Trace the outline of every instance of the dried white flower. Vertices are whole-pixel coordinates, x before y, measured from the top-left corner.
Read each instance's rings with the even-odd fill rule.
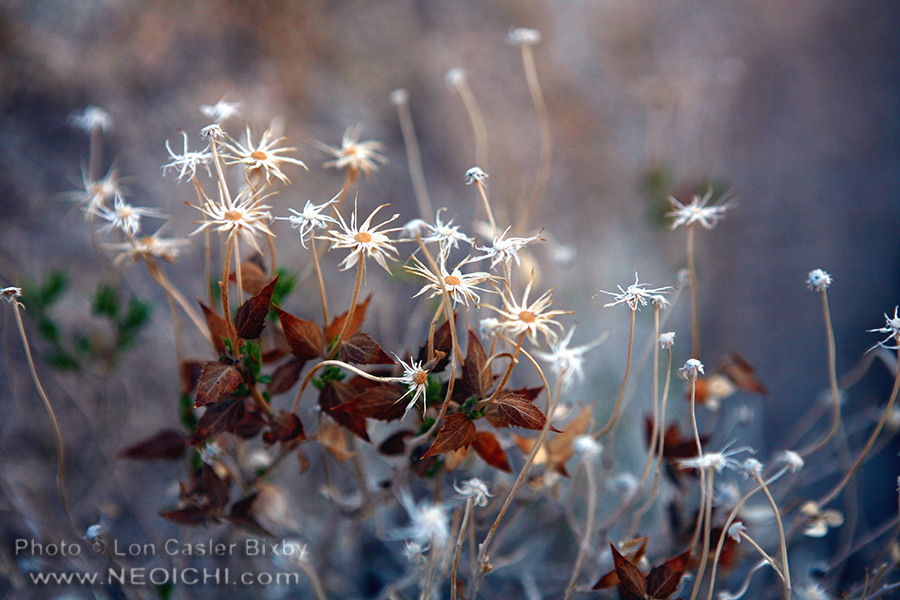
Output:
[[[487,506],[488,500],[493,495],[488,492],[486,484],[478,478],[473,478],[463,482],[459,487],[454,481],[454,490],[463,498],[472,498],[474,505],[481,507]]]
[[[507,288],[502,295],[503,308],[487,306],[500,314],[499,328],[502,333],[511,338],[525,333],[533,344],[538,345],[537,334],[541,333],[548,344],[556,342],[558,335],[552,328],[562,329],[562,325],[554,319],[559,315],[571,314],[571,311],[553,310],[547,310],[552,304],[551,296],[552,290],[546,292],[536,300],[530,303],[528,299],[533,281],[530,281],[526,287],[521,302],[517,302],[512,296],[511,291]]]
[[[880,346],[887,349],[900,349],[900,344],[896,344],[892,346],[886,344],[892,340],[896,342],[900,341],[900,316],[898,316],[898,308],[896,306],[893,318],[889,317],[886,312],[885,317],[886,323],[884,327],[866,331],[870,332],[887,333],[888,337],[871,348],[866,352],[869,352],[875,348]]]
[[[464,69],[460,68],[450,68],[445,75],[445,83],[449,88],[454,89],[465,81],[466,73]]]
[[[673,230],[682,225],[692,225],[697,222],[706,229],[714,228],[727,210],[732,207],[733,203],[724,202],[720,200],[718,204],[706,206],[712,197],[712,188],[704,196],[694,195],[689,205],[684,205],[672,196],[668,198],[675,210],[669,212],[666,216],[675,217],[670,228]]]
[[[603,450],[603,445],[590,435],[578,435],[575,439],[572,445],[574,451],[588,459],[592,459],[600,455]]]
[[[507,42],[512,45],[537,45],[541,40],[541,32],[535,29],[521,27],[510,30],[507,36]]]
[[[670,349],[674,344],[676,332],[666,332],[659,335],[658,342],[662,349]]]
[[[419,565],[423,564],[427,559],[424,555],[425,550],[420,543],[412,541],[407,541],[402,552],[403,556],[411,563]]]
[[[721,473],[726,467],[738,471],[743,469],[743,463],[731,457],[735,455],[744,452],[752,451],[752,449],[745,447],[741,447],[733,450],[718,452],[704,452],[701,456],[693,458],[680,460],[679,463],[683,468],[691,468],[710,471],[714,469],[717,473]]]
[[[199,166],[205,167],[209,175],[210,173],[209,164],[213,157],[211,152],[204,150],[197,152],[191,152],[188,148],[188,136],[184,131],[180,131],[184,139],[183,154],[176,154],[171,148],[167,139],[165,143],[166,148],[173,160],[162,167],[164,173],[171,168],[179,171],[177,179],[179,182],[183,180],[185,176],[190,175],[188,179],[194,179],[196,176],[196,171]]]
[[[465,176],[465,182],[467,186],[473,183],[478,182],[484,184],[486,179],[488,178],[488,174],[481,169],[482,168],[476,166],[471,168],[466,171]]]
[[[809,272],[807,282],[807,287],[809,289],[821,292],[831,285],[832,281],[832,277],[826,272],[820,269],[816,269]]]
[[[227,136],[224,131],[218,123],[215,123],[202,128],[200,132],[201,137],[209,141],[222,139]]]
[[[415,504],[407,491],[400,494],[400,503],[406,510],[410,519],[410,525],[401,531],[402,537],[409,538],[421,546],[429,544],[436,551],[441,551],[445,548],[450,536],[449,519],[446,508],[441,504],[424,501]]]
[[[742,522],[738,521],[734,521],[730,527],[728,528],[727,535],[735,541],[735,542],[740,543],[742,540],[743,534],[747,529]]]
[[[785,463],[791,472],[796,472],[803,468],[804,464],[804,460],[796,451],[786,450],[779,455],[778,460]]]
[[[106,132],[112,128],[112,119],[110,114],[105,110],[96,106],[89,106],[80,112],[74,112],[69,115],[69,123],[73,126],[81,129],[88,133],[96,129]]]
[[[342,231],[328,231],[332,244],[331,248],[346,248],[351,250],[350,254],[338,265],[341,270],[346,270],[354,266],[361,260],[372,258],[390,274],[387,260],[398,260],[399,253],[386,234],[397,231],[397,229],[378,230],[399,217],[396,213],[387,220],[375,226],[370,225],[376,213],[387,205],[378,206],[360,225],[357,225],[357,213],[358,207],[354,206],[349,227],[338,211],[339,225]]]
[[[109,207],[116,196],[123,195],[123,191],[117,169],[112,167],[103,178],[93,181],[89,180],[87,172],[82,173],[83,190],[72,192],[68,195],[72,200],[80,204],[87,220],[99,214],[102,207]]]
[[[620,291],[618,294],[601,290],[598,294],[603,293],[614,297],[614,301],[603,306],[610,307],[620,304],[626,304],[633,311],[638,309],[638,305],[645,306],[650,302],[654,302],[654,305],[663,306],[669,303],[661,294],[671,290],[671,286],[667,286],[655,289],[646,289],[639,284],[637,272],[635,274],[635,282],[626,289],[622,290],[621,286],[617,286]]]
[[[584,374],[583,370],[584,354],[595,347],[605,339],[605,335],[600,336],[590,343],[581,346],[570,348],[569,344],[576,328],[574,325],[560,343],[552,343],[550,352],[537,351],[533,353],[536,357],[550,364],[553,372],[561,382],[563,391],[569,390],[574,382],[583,380]]]
[[[459,243],[463,242],[469,245],[474,245],[475,240],[459,231],[459,227],[452,225],[453,221],[452,219],[446,223],[441,221],[440,214],[446,208],[440,208],[436,213],[434,226],[426,223],[427,230],[427,234],[423,239],[423,243],[438,242],[442,252],[449,252],[449,250],[457,248]]]
[[[428,372],[422,366],[424,361],[413,361],[412,359],[407,363],[395,355],[395,357],[402,366],[404,373],[396,380],[408,386],[407,392],[396,401],[398,402],[412,394],[412,398],[408,403],[401,421],[405,418],[409,411],[416,403],[421,396],[423,403],[423,413],[427,407],[425,403],[428,380]]]
[[[207,198],[203,204],[197,208],[207,217],[191,235],[196,234],[208,228],[214,228],[220,232],[227,232],[229,238],[237,234],[259,252],[262,252],[256,238],[259,234],[274,237],[266,222],[271,220],[270,206],[259,204],[257,199],[245,188],[238,197],[238,201],[224,206],[215,201]]]
[[[126,260],[134,261],[140,258],[158,258],[170,263],[174,261],[180,253],[180,248],[188,244],[187,239],[179,239],[163,238],[159,236],[168,223],[166,223],[154,234],[147,236],[130,237],[126,242],[103,244],[106,248],[121,252],[114,260],[114,264],[119,264]]]
[[[337,196],[331,200],[319,205],[314,205],[309,199],[301,212],[299,212],[291,208],[287,209],[294,214],[287,217],[275,217],[275,219],[282,220],[288,220],[294,230],[298,228],[302,246],[306,248],[306,240],[315,229],[327,229],[329,223],[338,223],[335,219],[321,213],[325,208],[333,204],[336,200]]]
[[[241,102],[226,102],[224,98],[213,105],[200,105],[200,111],[202,114],[216,123],[220,123],[229,118],[240,114]]]
[[[282,137],[269,141],[272,134],[271,128],[265,131],[256,145],[252,143],[249,125],[246,129],[247,142],[246,146],[236,141],[226,144],[226,148],[232,153],[226,160],[226,164],[243,164],[247,173],[256,173],[263,170],[268,183],[272,174],[284,183],[290,183],[289,179],[281,170],[279,164],[284,163],[296,164],[307,170],[306,164],[297,159],[280,155],[283,153],[295,151],[295,147],[285,147],[279,148],[275,145],[286,138]]]
[[[481,302],[478,292],[490,291],[476,286],[491,280],[495,277],[485,272],[462,273],[461,269],[469,260],[464,260],[455,267],[452,271],[448,272],[446,265],[446,254],[442,252],[439,256],[438,264],[439,274],[434,273],[415,256],[411,258],[413,264],[403,267],[406,271],[425,278],[428,282],[413,298],[417,297],[431,290],[430,299],[442,294],[441,280],[455,306],[461,302],[468,307],[470,301],[477,305]]]
[[[21,288],[15,287],[8,287],[0,289],[0,299],[6,300],[8,303],[12,304],[14,303],[21,307],[22,303],[17,301],[21,296]]]
[[[803,533],[810,537],[824,537],[830,528],[835,528],[841,526],[844,521],[843,514],[839,511],[832,509],[822,510],[814,501],[807,501],[800,509],[801,514],[805,515],[808,519],[805,525]]]
[[[119,229],[131,237],[136,236],[140,229],[140,219],[144,217],[167,218],[165,215],[152,208],[140,207],[135,207],[125,201],[123,195],[115,195],[112,209],[103,205],[95,214],[109,222],[97,231],[107,231],[113,229]]]
[[[314,144],[320,149],[335,157],[335,160],[329,161],[322,165],[327,168],[332,167],[339,169],[347,169],[352,172],[361,171],[366,174],[367,178],[371,177],[371,173],[378,170],[379,165],[387,164],[388,159],[380,153],[385,148],[380,142],[372,141],[358,142],[363,125],[359,124],[354,128],[348,128],[343,135],[340,148],[317,142]]]
[[[391,92],[390,97],[391,102],[396,105],[406,104],[408,101],[409,95],[407,90],[403,88],[399,88]]]
[[[542,239],[537,235],[528,238],[514,237],[504,239],[510,228],[510,226],[498,237],[494,237],[492,245],[488,247],[480,247],[477,249],[487,253],[481,258],[491,258],[491,268],[493,269],[502,263],[508,267],[513,260],[518,266],[522,263],[517,252],[530,242]]]
[[[683,378],[693,381],[696,381],[700,375],[704,374],[704,367],[701,361],[691,357],[680,370]]]

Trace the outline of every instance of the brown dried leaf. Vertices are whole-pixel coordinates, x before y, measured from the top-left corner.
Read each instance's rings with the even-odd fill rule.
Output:
[[[621,600],[646,600],[647,582],[645,577],[638,568],[622,555],[619,552],[614,545],[610,542],[616,571],[619,579],[618,588]]]
[[[456,450],[449,451],[444,454],[444,463],[443,467],[448,473],[453,471],[459,467],[469,456],[471,452],[471,447],[463,447]]]
[[[281,410],[278,416],[270,419],[268,423],[270,430],[263,434],[263,441],[266,446],[271,446],[277,442],[281,442],[287,444],[293,442],[298,442],[306,439],[302,423],[297,415]]]
[[[639,563],[645,554],[648,540],[647,536],[633,539],[622,544],[623,550],[639,545],[636,550],[628,552],[626,556],[631,563]],[[614,569],[602,577],[592,589],[595,590],[607,589],[619,585],[618,573]]]
[[[475,439],[475,427],[473,422],[465,415],[459,413],[455,413],[446,417],[444,424],[435,436],[435,440],[429,450],[422,458],[426,458],[430,456],[455,450],[471,445]]]
[[[277,276],[272,281],[256,294],[242,304],[237,310],[234,323],[239,337],[250,340],[259,338],[265,326],[265,319],[268,314],[272,296],[279,277]]]
[[[495,437],[492,433],[482,431],[476,433],[473,445],[475,450],[483,460],[492,466],[503,471],[512,472],[504,451]]]
[[[184,508],[168,511],[160,512],[158,516],[182,525],[197,527],[201,526],[216,520],[209,509],[195,506],[188,506]]]
[[[345,336],[349,337],[358,332],[364,320],[368,305],[371,299],[371,294],[361,303],[357,303],[354,311],[352,320]],[[348,311],[334,318],[330,324],[325,328],[325,338],[330,345],[340,333],[347,318],[349,311]]]
[[[770,395],[767,389],[755,375],[755,370],[745,359],[736,353],[731,353],[728,358],[727,362],[721,366],[719,370],[726,375],[737,388],[746,391],[766,396]]]
[[[647,593],[652,600],[665,600],[677,590],[679,584],[690,561],[691,551],[689,550],[680,555],[667,561],[663,564],[657,567],[653,568],[647,577]]]
[[[200,361],[183,361],[180,366],[181,395],[190,395],[195,388],[202,372],[203,363]]]
[[[382,348],[366,333],[358,332],[349,337],[341,344],[338,359],[345,362],[367,365],[374,364],[396,364],[394,360],[384,352]]]
[[[236,399],[230,402],[221,402],[207,407],[204,413],[199,419],[189,445],[194,446],[203,442],[223,431],[230,431],[244,416],[244,400]]]
[[[487,355],[480,341],[473,331],[469,328],[467,352],[463,368],[462,379],[462,385],[468,392],[481,398],[485,397],[493,385],[493,377],[490,369],[485,369]]]
[[[436,356],[440,352],[443,356],[434,366],[432,370],[436,372],[443,371],[449,362],[449,358],[451,354],[453,346],[452,341],[452,334],[449,326],[449,322],[445,321],[443,325],[434,333],[434,348]],[[420,349],[417,360],[423,362],[428,361],[428,346],[427,341]]]
[[[243,383],[243,379],[239,371],[233,366],[216,361],[212,361],[204,364],[197,386],[197,392],[195,404],[195,408],[214,403],[231,394]]]
[[[227,503],[228,499],[229,482],[221,478],[211,466],[204,464],[202,467],[202,490],[208,501],[210,507],[218,511],[224,508]]]
[[[292,351],[297,358],[303,361],[322,356],[325,343],[321,327],[312,321],[298,318],[273,305],[282,325],[283,331]]]
[[[275,396],[286,392],[298,382],[301,372],[306,362],[293,356],[289,361],[279,366],[272,374],[270,382],[267,384],[266,389],[270,396]]]
[[[220,356],[226,354],[226,347],[223,340],[229,338],[228,328],[224,319],[216,314],[213,310],[206,306],[203,302],[199,302],[202,311],[207,324],[212,342],[215,350]]]
[[[320,408],[335,421],[365,441],[370,442],[367,430],[365,417],[350,411],[336,410],[339,406],[352,400],[356,392],[356,388],[345,383],[334,381],[323,387],[318,400]]]
[[[497,407],[496,417],[510,426],[520,427],[533,430],[541,430],[546,422],[546,417],[540,409],[517,393],[506,393],[498,398],[496,402]],[[550,426],[552,431],[559,432],[554,428]]]
[[[584,408],[577,417],[566,424],[564,431],[548,442],[537,452],[534,463],[539,465],[546,463],[549,468],[567,477],[566,462],[574,452],[572,445],[575,439],[586,431],[591,422],[591,412],[588,408]],[[512,437],[523,453],[529,453],[534,446],[535,440],[516,436]]]
[[[266,280],[266,276],[265,272],[261,266],[252,261],[248,260],[243,262],[241,266],[241,281],[244,292],[251,294],[256,294],[265,286]],[[236,283],[236,271],[232,271],[229,275],[229,281]]]
[[[346,439],[346,435],[343,429],[330,419],[321,419],[318,434],[318,441],[339,463],[343,463],[354,455],[349,449]]]
[[[404,453],[405,449],[405,440],[414,435],[414,432],[405,430],[400,430],[387,438],[379,445],[378,450],[383,454],[390,456],[396,456]]]
[[[404,393],[398,388],[390,384],[381,384],[364,390],[350,401],[333,408],[334,412],[347,412],[360,415],[365,418],[372,418],[377,420],[388,421],[400,419],[406,410],[403,403],[398,402]]]
[[[140,460],[176,460],[182,457],[185,451],[187,440],[180,432],[166,428],[149,438],[120,451],[118,457]]]
[[[257,535],[264,537],[275,537],[274,535],[259,524],[252,513],[252,506],[260,492],[256,492],[234,503],[231,508],[227,520],[231,523],[242,528],[251,533]]]

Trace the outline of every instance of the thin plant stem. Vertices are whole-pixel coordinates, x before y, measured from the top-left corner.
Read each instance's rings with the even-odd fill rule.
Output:
[[[59,424],[51,403],[39,379],[21,315],[20,305],[14,297],[11,302],[20,336],[22,341],[32,378],[41,399],[50,418],[53,430],[57,455],[57,483],[61,500],[68,524],[73,534],[78,540],[81,536],[72,514],[65,483],[65,451]]]
[[[212,343],[211,337],[206,324],[197,312],[195,308],[190,304],[187,301],[177,288],[169,281],[161,267],[155,261],[148,257],[145,261],[150,275],[164,291],[166,295],[175,301],[182,309],[191,321],[208,342]]]
[[[473,130],[475,146],[475,164],[484,169],[488,169],[488,158],[487,131],[484,119],[473,93],[466,80],[465,76],[458,77],[453,80],[453,86],[459,95],[463,102]]]
[[[463,543],[474,501],[473,497],[467,498],[462,520],[460,527],[455,549],[451,572],[451,600],[457,600],[457,576],[459,559]]]
[[[547,419],[534,445],[526,458],[525,462],[516,479],[500,511],[487,535],[479,547],[478,567],[471,597],[476,599],[479,586],[487,569],[490,543],[519,488],[523,482],[533,463],[538,452],[542,447],[550,430],[553,414],[560,398],[562,381],[558,379],[555,385],[555,389],[549,402]]]
[[[779,532],[780,549],[782,557],[782,568],[784,588],[784,596],[785,600],[790,600],[791,596],[791,581],[788,560],[788,555],[783,523],[778,505],[769,490],[759,473],[754,473],[753,476],[762,489],[770,504],[774,513]]]
[[[519,222],[516,227],[517,231],[526,231],[529,227],[537,206],[544,193],[550,172],[552,145],[549,116],[539,83],[532,49],[530,44],[521,44],[523,63],[529,90],[537,115],[540,137],[540,161],[531,194],[521,214]]]
[[[885,424],[892,413],[900,388],[900,368],[898,367],[889,401],[881,418],[866,445],[853,465],[838,485],[816,503],[821,507],[826,505],[836,498],[846,486],[856,473],[867,457]]]
[[[706,475],[702,478],[701,486],[704,486],[702,497],[703,511],[702,522],[703,520],[703,541],[700,562],[696,573],[695,580],[691,595],[690,600],[695,600],[698,595],[707,564],[710,544],[713,489],[713,485],[715,469],[701,469],[701,475]]]
[[[235,266],[235,277],[238,299],[238,306],[243,305],[243,290],[242,267],[240,256],[240,239],[235,238],[234,248]],[[225,276],[230,278],[230,273]]]
[[[699,312],[699,297],[698,282],[696,272],[694,251],[695,223],[691,223],[688,229],[687,238],[687,258],[691,289],[691,325],[692,347],[692,356],[699,359],[701,346],[700,341]]]
[[[747,541],[750,545],[754,547],[761,556],[767,562],[783,581],[785,581],[785,577],[775,560],[749,536],[741,532],[740,538]]]
[[[635,310],[631,308],[628,349],[625,372],[612,413],[608,421],[594,436],[596,440],[599,440],[605,435],[615,426],[621,406],[622,400],[631,369],[635,326]]]
[[[489,405],[497,399],[508,381],[514,367],[517,363],[519,354],[522,349],[522,343],[525,336],[525,332],[522,332],[517,339],[510,363],[494,393],[492,395],[484,404]]]
[[[480,180],[476,180],[475,184],[484,205],[494,236],[498,235],[499,231],[488,198],[484,184]]]
[[[565,594],[565,600],[570,600],[575,590],[575,585],[585,563],[590,547],[596,519],[597,494],[594,470],[594,466],[588,455],[584,455],[583,462],[586,474],[588,493],[588,498],[585,528],[584,534],[582,538],[576,560]]]
[[[313,566],[309,562],[301,560],[298,565],[308,578],[313,589],[313,591],[317,600],[328,600],[328,598],[321,581]]]
[[[340,346],[349,330],[352,319],[354,315],[361,285],[365,266],[364,259],[360,257],[358,264],[356,280],[349,310],[341,330],[333,346],[332,354],[336,355],[339,350]]]
[[[417,202],[421,218],[425,220],[431,219],[434,213],[425,181],[421,158],[408,101],[408,95],[404,90],[404,94],[397,94],[395,103],[397,110],[407,156],[408,167],[414,190],[414,194]]]
[[[647,500],[639,509],[635,514],[634,521],[634,527],[639,527],[640,521],[653,502],[657,499],[657,495],[661,473],[663,459],[665,430],[665,420],[667,401],[671,378],[671,371],[672,361],[671,348],[667,348],[667,361],[666,380],[664,386],[659,415],[660,425],[657,429],[658,437],[656,446],[657,456],[656,467],[651,491]]]
[[[832,422],[829,431],[820,441],[800,453],[803,458],[816,452],[829,443],[834,437],[839,429],[841,418],[840,393],[836,373],[836,352],[834,335],[828,302],[826,289],[824,288],[820,291],[824,316],[827,342],[829,381],[832,397]]]
[[[237,353],[237,336],[235,327],[230,312],[228,288],[229,288],[229,278],[232,247],[234,243],[234,235],[229,235],[227,239],[227,248],[226,248],[222,278],[219,283],[222,296],[222,302],[224,317],[229,338],[232,343],[232,350]]]
[[[274,242],[274,236],[266,234],[267,243],[270,251],[271,258],[270,271],[269,269],[270,276],[275,274],[277,270],[277,261],[276,248]]]
[[[315,237],[313,236],[310,243],[320,296],[323,313],[323,326],[327,327],[330,321],[326,291],[324,281],[318,256]]]

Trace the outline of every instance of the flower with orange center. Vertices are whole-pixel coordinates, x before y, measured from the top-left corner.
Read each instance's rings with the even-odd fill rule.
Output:
[[[491,291],[477,287],[477,285],[496,278],[485,272],[477,272],[465,274],[461,273],[461,266],[473,261],[469,259],[464,260],[449,273],[446,266],[446,255],[442,251],[438,261],[439,275],[434,273],[416,257],[412,257],[413,265],[404,267],[406,271],[425,278],[428,282],[413,298],[420,296],[430,290],[432,292],[427,298],[432,298],[441,295],[441,282],[442,280],[454,304],[463,303],[468,307],[471,300],[476,305],[480,304],[480,297],[478,292]]]
[[[405,371],[397,380],[398,382],[408,385],[408,391],[396,401],[398,402],[411,394],[413,395],[407,406],[401,421],[415,404],[420,397],[423,399],[423,413],[426,408],[425,402],[428,379],[428,373],[423,367],[423,362],[410,360],[408,364],[395,355]]]
[[[357,206],[354,207],[349,226],[340,214],[336,211],[341,231],[328,231],[332,244],[331,248],[347,248],[351,250],[350,254],[338,265],[341,270],[346,270],[354,266],[360,261],[371,257],[383,268],[390,273],[387,263],[387,259],[398,260],[399,252],[392,246],[392,242],[386,234],[398,230],[392,229],[378,231],[378,229],[398,218],[397,213],[385,221],[375,226],[371,225],[372,219],[379,210],[388,205],[381,205],[370,214],[361,225],[357,226]]]
[[[186,245],[189,241],[182,239],[160,238],[161,231],[166,227],[167,223],[152,235],[130,238],[127,242],[107,244],[103,245],[107,248],[120,251],[119,255],[115,258],[114,263],[118,265],[126,260],[134,261],[141,257],[152,258],[158,258],[170,263],[174,262],[180,252],[180,247]]]
[[[541,333],[547,343],[556,343],[558,335],[554,328],[562,329],[562,325],[554,319],[561,315],[572,314],[572,311],[554,310],[547,310],[552,304],[551,296],[552,290],[548,290],[536,300],[529,304],[528,298],[533,282],[528,283],[520,303],[513,298],[508,286],[502,295],[503,308],[488,306],[500,315],[498,330],[508,338],[512,338],[525,333],[533,344],[538,345],[537,334]]]
[[[227,232],[229,239],[236,234],[252,245],[256,251],[263,253],[255,237],[260,235],[275,236],[268,227],[267,222],[273,218],[268,210],[272,207],[265,205],[260,205],[246,188],[238,197],[238,203],[230,202],[224,205],[207,198],[201,206],[197,207],[207,218],[191,235],[209,228],[214,228],[220,232]],[[246,196],[241,200],[241,195]]]
[[[246,146],[234,140],[230,143],[225,143],[226,147],[232,154],[226,158],[226,164],[243,164],[248,174],[264,172],[268,184],[272,175],[285,183],[290,183],[289,178],[280,170],[279,163],[289,163],[298,165],[306,169],[306,165],[300,160],[281,155],[282,153],[296,151],[294,147],[279,148],[275,147],[284,137],[269,141],[272,134],[272,129],[266,129],[256,147],[252,143],[249,125],[246,130],[247,140]]]
[[[372,141],[358,142],[362,127],[360,123],[354,128],[348,128],[343,135],[341,147],[337,148],[320,142],[315,142],[315,146],[337,158],[322,165],[327,168],[332,167],[339,169],[347,169],[351,172],[357,172],[362,171],[369,179],[372,172],[378,170],[380,164],[387,164],[388,159],[380,153],[384,148],[380,142]]]

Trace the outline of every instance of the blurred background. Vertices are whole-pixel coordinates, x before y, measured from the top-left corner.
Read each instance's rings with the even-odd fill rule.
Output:
[[[632,283],[635,271],[653,287],[675,284],[685,261],[685,231],[668,232],[665,196],[728,190],[736,205],[714,231],[697,231],[704,361],[710,370],[736,351],[754,366],[771,397],[737,396],[756,416],[749,435],[762,456],[798,443],[789,437],[800,413],[816,403],[827,386],[825,335],[819,298],[804,285],[808,271],[822,267],[836,280],[829,293],[838,351],[838,375],[848,372],[879,338],[865,330],[881,327],[900,300],[900,31],[896,26],[900,6],[892,0],[851,3],[834,0],[699,0],[430,2],[409,0],[345,1],[2,0],[0,15],[0,284],[43,280],[52,269],[68,270],[71,297],[56,315],[68,328],[90,330],[89,297],[103,276],[82,216],[64,196],[79,187],[89,138],[69,124],[68,115],[91,104],[107,109],[115,124],[104,140],[104,167],[114,164],[127,179],[128,200],[172,215],[168,236],[183,236],[194,229],[193,190],[162,175],[167,139],[178,150],[183,129],[199,150],[198,130],[209,123],[197,108],[223,99],[238,102],[255,135],[270,125],[287,137],[311,171],[287,170],[293,184],[275,198],[276,214],[331,198],[340,188],[343,174],[320,166],[330,158],[309,140],[338,145],[344,129],[363,123],[362,138],[381,141],[390,163],[358,186],[360,207],[390,203],[402,223],[418,216],[392,90],[407,89],[431,200],[467,232],[480,214],[475,189],[464,186],[464,172],[475,164],[473,133],[460,96],[444,82],[448,69],[462,68],[487,124],[490,196],[510,222],[531,188],[540,158],[539,129],[518,49],[504,41],[511,27],[538,28],[543,38],[533,51],[550,118],[553,146],[550,178],[532,224],[548,241],[533,248],[544,287],[555,286],[556,307],[577,310],[577,344],[609,331],[574,402],[594,402],[593,394],[614,395],[623,367],[627,328],[625,311],[591,295]],[[175,371],[165,299],[138,268],[122,275],[136,294],[154,303],[153,324],[119,366],[123,378],[94,374],[88,382],[45,369],[72,447],[76,492],[112,502],[146,478],[171,481],[174,472],[122,466],[111,457],[117,449],[161,427],[174,425]],[[39,529],[54,505],[52,442],[26,370],[9,311],[4,311],[3,462],[5,535]],[[897,452],[883,452],[859,477],[862,529],[881,521],[865,507],[896,506]],[[390,295],[375,293],[371,329],[387,347],[412,346],[424,331],[404,331],[405,315]],[[845,397],[844,415],[871,415],[885,401],[893,376],[878,363]],[[201,244],[196,244],[170,276],[191,297],[200,295]],[[668,327],[677,330],[676,365],[689,358],[687,292]],[[279,260],[300,270],[306,264],[288,228],[278,228]],[[154,492],[128,505],[149,530],[165,494]],[[652,331],[651,311],[639,315],[639,349]],[[350,276],[336,295],[335,302],[349,302]],[[625,420],[637,428],[643,407]]]

